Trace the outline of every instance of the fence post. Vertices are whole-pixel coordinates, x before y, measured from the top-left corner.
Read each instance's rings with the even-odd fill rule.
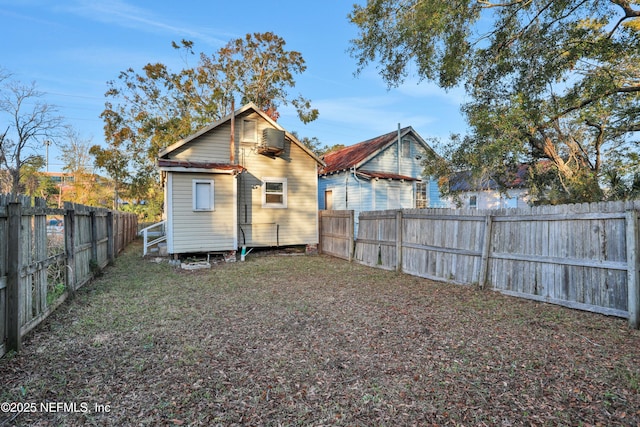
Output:
[[[323,232],[322,228],[323,216],[323,210],[319,210],[318,213],[318,254],[322,254],[322,250]]]
[[[113,264],[115,258],[114,253],[114,235],[113,228],[114,230],[113,224],[114,218],[113,213],[110,209],[107,213],[106,225],[107,229],[107,258],[109,264]]]
[[[117,211],[110,210],[110,212],[115,212],[112,233],[113,231],[113,242],[114,258],[120,253],[121,249],[119,237],[123,226],[121,218],[121,215],[117,213]]]
[[[493,220],[491,215],[487,215],[485,218],[485,224],[484,233],[481,262],[479,275],[478,280],[478,285],[480,289],[484,289],[487,280],[489,257],[491,242],[492,224]]]
[[[7,227],[8,236],[7,291],[7,351],[14,350],[17,352],[21,352],[21,332],[20,334],[21,322],[20,315],[21,309],[20,290],[21,280],[20,273],[22,261],[21,234],[21,226],[22,206],[20,202],[13,202],[8,204],[7,209],[8,216]]]
[[[75,274],[75,212],[73,208],[73,205],[69,204],[66,210],[64,223],[66,255],[67,259],[67,287],[70,297],[74,295],[76,289]]]
[[[402,247],[403,243],[402,234],[402,230],[403,214],[401,210],[396,211],[396,271],[402,271]]]
[[[350,263],[353,259],[353,253],[355,249],[355,235],[354,237],[355,223],[354,210],[350,210],[349,213],[348,238],[349,236],[349,253],[348,260]]]
[[[91,209],[90,213],[91,240],[91,257],[94,263],[98,264],[98,251],[97,247],[98,241],[98,235],[97,226],[96,213],[95,209]]]
[[[626,231],[627,271],[628,299],[629,326],[636,329],[640,329],[640,289],[638,281],[639,266],[638,247],[638,216],[636,210],[628,210],[626,213]]]

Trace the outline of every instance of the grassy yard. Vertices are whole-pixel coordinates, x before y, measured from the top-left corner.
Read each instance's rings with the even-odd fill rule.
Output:
[[[250,253],[245,263],[217,265],[211,269],[188,272],[140,258],[141,246],[136,242],[102,276],[86,287],[26,338],[23,353],[0,359],[0,402],[17,402],[37,411],[18,414],[0,412],[0,425],[38,426],[279,425],[317,425],[382,426],[417,425],[493,426],[498,425],[636,426],[640,424],[640,332],[628,328],[626,320],[566,309],[457,285],[438,283],[410,276],[373,269],[324,256],[288,256]]]

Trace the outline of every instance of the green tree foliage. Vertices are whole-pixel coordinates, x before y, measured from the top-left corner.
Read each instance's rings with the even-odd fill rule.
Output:
[[[634,178],[638,173],[636,132],[640,129],[640,10],[637,1],[613,0],[516,0],[507,2],[430,0],[369,0],[365,6],[355,6],[349,18],[361,31],[359,37],[352,41],[351,53],[358,59],[358,72],[376,62],[382,76],[390,86],[401,84],[414,70],[419,78],[436,82],[445,89],[463,84],[472,101],[462,106],[472,130],[471,136],[452,138],[444,149],[447,162],[431,162],[426,171],[444,173],[464,169],[471,169],[478,180],[491,175],[507,184],[510,172],[518,163],[530,164],[530,185],[541,201],[550,203],[599,200],[606,198],[624,198],[632,196]]]
[[[321,151],[322,151],[321,144],[320,140],[316,137],[300,137],[296,131],[291,132],[302,144],[316,155],[320,155]]]
[[[185,60],[185,68],[174,73],[163,63],[147,64],[139,73],[132,69],[121,72],[118,79],[110,82],[105,109],[101,115],[105,123],[105,135],[108,147],[93,146],[90,151],[96,157],[96,165],[105,169],[114,180],[121,194],[126,188],[129,197],[140,200],[163,196],[157,189],[159,179],[154,165],[159,150],[187,136],[230,113],[233,105],[240,105],[251,101],[276,120],[278,107],[291,104],[295,107],[301,120],[306,123],[317,118],[318,110],[311,108],[310,101],[302,97],[291,98],[287,91],[295,86],[294,76],[305,71],[306,67],[301,53],[285,50],[285,41],[274,33],[251,33],[232,41],[212,55],[199,54],[197,66],[190,66],[187,60],[195,55],[192,41],[173,42],[173,47],[181,51]]]

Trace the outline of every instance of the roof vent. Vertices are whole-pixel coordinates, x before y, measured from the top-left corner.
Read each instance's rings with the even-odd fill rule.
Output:
[[[263,131],[261,143],[258,147],[258,153],[263,154],[277,156],[281,154],[284,150],[285,133],[284,131],[272,128],[265,128]]]

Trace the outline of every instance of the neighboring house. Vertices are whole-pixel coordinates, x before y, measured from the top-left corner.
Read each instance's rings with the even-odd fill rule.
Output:
[[[363,142],[326,154],[323,158],[326,165],[319,170],[318,199],[320,209],[337,210],[354,210],[357,225],[359,212],[366,211],[393,209],[438,207],[442,206],[437,182],[429,177],[423,177],[424,162],[427,152],[434,151],[412,127],[408,126]]]
[[[512,179],[507,182],[502,192],[498,183],[494,178],[488,178],[484,180],[473,179],[470,172],[461,172],[457,173],[450,178],[449,185],[449,190],[457,195],[448,202],[451,207],[486,209],[492,209],[515,208],[527,207],[530,200],[529,192],[526,183],[526,175],[528,171],[528,166],[523,164],[519,166]]]
[[[165,192],[164,213],[166,221],[167,252],[171,254],[232,252],[241,247],[267,247],[301,245],[318,245],[317,168],[324,163],[299,141],[253,104],[248,104],[223,119],[160,151],[158,163]]]

